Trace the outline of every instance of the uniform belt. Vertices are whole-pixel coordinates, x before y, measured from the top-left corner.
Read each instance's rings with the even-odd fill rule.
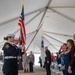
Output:
[[[7,56],[3,58],[7,59],[17,59],[17,57],[11,56]]]

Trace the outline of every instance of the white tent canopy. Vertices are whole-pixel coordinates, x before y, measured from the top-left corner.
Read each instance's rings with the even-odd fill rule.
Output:
[[[47,45],[49,48],[51,52],[57,52],[62,44],[66,42],[67,39],[72,38],[73,33],[74,35],[75,29],[75,0],[25,0],[25,22],[27,35],[26,46],[28,49],[27,53],[28,52],[31,50],[35,53],[40,53],[41,47],[41,38],[43,35],[44,39],[45,46]],[[19,26],[17,25],[18,23],[19,18],[21,11],[21,2],[24,0],[0,0],[0,51],[4,42],[3,39],[3,37],[7,34],[12,33],[16,34],[17,38],[19,35]]]

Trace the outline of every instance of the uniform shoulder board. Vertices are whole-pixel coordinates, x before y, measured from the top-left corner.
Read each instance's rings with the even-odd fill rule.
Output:
[[[5,47],[7,49],[10,47],[9,44],[6,44]]]
[[[10,48],[10,45],[7,41],[2,48],[2,50],[6,50],[6,49]]]
[[[7,49],[11,46],[7,43],[5,45],[6,50]]]

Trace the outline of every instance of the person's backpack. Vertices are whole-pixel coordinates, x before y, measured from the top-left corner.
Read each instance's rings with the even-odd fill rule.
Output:
[[[53,61],[55,60],[53,55],[51,53],[51,62],[55,62]]]

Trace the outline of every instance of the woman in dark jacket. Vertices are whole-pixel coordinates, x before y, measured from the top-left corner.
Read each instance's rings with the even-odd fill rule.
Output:
[[[75,75],[75,50],[74,41],[72,39],[68,39],[70,40],[67,40],[67,46],[69,50],[70,48],[69,57],[69,63],[68,72],[72,74],[70,75]]]
[[[4,58],[3,71],[4,75],[18,75],[17,62],[17,57],[19,53],[19,52],[16,47],[15,48],[13,41],[14,43],[14,39],[15,35],[13,34],[8,34],[5,38],[4,36],[4,40],[6,40],[6,43],[5,41],[4,45],[2,49],[4,53]]]

